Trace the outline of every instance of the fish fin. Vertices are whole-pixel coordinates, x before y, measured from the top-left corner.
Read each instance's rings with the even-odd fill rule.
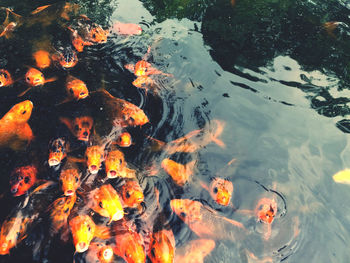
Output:
[[[46,79],[45,82],[46,83],[55,81],[59,78],[55,77],[51,77],[53,78]]]
[[[52,181],[48,181],[44,183],[38,186],[38,187],[34,189],[34,191],[29,194],[31,195],[35,193],[38,192],[43,189],[47,188],[52,185],[56,183]]]
[[[67,156],[67,161],[69,162],[84,163],[85,161],[85,159],[83,158],[79,158],[71,156]]]
[[[59,117],[59,120],[68,127],[68,128],[71,132],[73,129],[71,122],[71,119],[64,117]]]
[[[146,136],[145,134],[146,138],[150,139],[151,143],[151,146],[150,147],[152,151],[161,151],[166,145],[166,143],[164,142],[147,135]]]
[[[21,97],[27,93],[32,87],[30,87],[28,88],[17,96],[17,97]]]
[[[44,5],[46,6],[41,6],[37,8],[33,11],[29,14],[32,14],[33,15],[38,13],[50,6],[52,5]]]
[[[133,64],[126,64],[125,66],[124,64],[124,68],[128,69],[129,71],[134,72],[135,68],[135,65]]]
[[[203,181],[199,181],[200,186],[209,192],[210,191],[208,185],[207,187],[207,183],[206,185]]]
[[[69,98],[67,98],[57,104],[54,105],[57,106],[58,106],[71,101],[73,99]]]
[[[350,169],[346,169],[342,170],[333,175],[333,177],[332,177],[334,181],[334,182],[344,184],[350,184]]]
[[[97,226],[96,224],[95,233],[94,231],[94,236],[95,236],[102,239],[109,239],[111,236],[109,228],[104,226]]]
[[[219,146],[223,148],[227,147],[226,146],[222,140],[218,139],[218,135],[219,137],[222,133],[225,125],[225,122],[217,120],[213,120],[215,121],[217,126],[215,131],[212,133],[211,134],[211,140]]]

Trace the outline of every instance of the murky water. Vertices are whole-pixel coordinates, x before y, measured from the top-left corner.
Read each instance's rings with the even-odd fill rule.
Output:
[[[33,63],[31,56],[33,44],[49,39],[56,48],[70,46],[70,38],[54,27],[35,26],[21,29],[12,39],[0,38],[1,51],[0,66],[14,73],[14,79],[19,79],[13,86],[1,88],[1,100],[0,111],[2,116],[16,103],[29,98],[35,106],[29,123],[35,136],[32,146],[22,153],[2,149],[1,162],[3,174],[1,178],[2,205],[1,220],[3,221],[25,197],[11,197],[9,193],[9,176],[14,167],[35,163],[40,167],[39,173],[42,178],[58,181],[58,172],[47,165],[49,139],[70,133],[58,118],[88,113],[94,117],[100,135],[105,136],[105,117],[98,114],[94,101],[60,104],[66,97],[64,86],[67,73],[84,80],[90,92],[105,89],[114,96],[128,101],[141,108],[151,121],[142,127],[128,127],[134,143],[131,147],[122,149],[127,163],[138,171],[138,179],[145,196],[145,214],[127,210],[127,220],[135,223],[142,235],[150,229],[170,228],[174,232],[177,252],[192,240],[203,238],[215,239],[215,247],[203,262],[315,262],[347,262],[349,255],[347,247],[350,237],[349,191],[348,186],[333,183],[332,174],[345,168],[350,160],[348,134],[349,40],[349,4],[345,1],[218,1],[165,1],[161,4],[154,1],[83,1],[78,4],[93,21],[107,28],[117,21],[140,24],[144,33],[133,36],[122,36],[112,33],[106,43],[87,47],[78,56],[78,65],[68,71],[53,66],[44,71],[45,76],[58,78],[42,87],[33,89],[20,98],[16,96],[27,87],[21,78]],[[33,229],[28,230],[28,236],[6,255],[0,258],[0,262],[94,262],[84,253],[76,253],[69,232],[63,242],[59,235],[50,236],[49,209],[40,208],[41,212]],[[241,222],[248,232],[242,234],[222,221],[208,220],[208,229],[219,226],[210,234],[197,234],[171,210],[170,199],[195,199],[208,206],[221,216]],[[195,130],[202,129],[207,132],[218,122],[225,124],[223,131],[219,137],[225,146],[211,142],[204,145],[194,152],[170,154],[164,150],[155,151],[148,136],[168,143]],[[147,91],[137,88],[131,84],[136,77],[123,66],[142,59],[150,46],[148,61],[158,69],[173,76],[157,75],[154,86]],[[196,161],[192,178],[185,186],[178,186],[160,165],[166,157],[184,165]],[[216,176],[233,182],[234,190],[230,204],[226,207],[216,203],[205,188]],[[271,225],[258,222],[252,212],[262,197],[276,199],[277,213]],[[33,3],[6,1],[0,5],[13,8],[16,13],[26,15],[38,6],[53,3],[40,1]],[[56,185],[46,191],[47,195],[42,202],[46,207],[62,194]],[[122,180],[108,179],[117,190]],[[104,222],[102,217],[94,214],[95,223]],[[337,22],[333,29],[326,26],[328,22]],[[115,262],[122,262],[122,258],[114,258]],[[269,238],[264,238],[270,230]]]

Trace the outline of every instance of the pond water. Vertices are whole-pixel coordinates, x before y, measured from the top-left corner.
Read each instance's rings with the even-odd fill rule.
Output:
[[[76,253],[68,227],[65,239],[50,232],[50,204],[62,194],[58,185],[59,170],[48,166],[48,144],[51,139],[71,134],[58,118],[72,118],[86,113],[93,116],[99,136],[106,136],[104,126],[110,116],[95,113],[100,105],[92,98],[61,103],[66,97],[65,77],[69,74],[84,80],[90,92],[105,89],[115,97],[129,101],[143,110],[150,121],[146,125],[125,128],[132,135],[133,143],[129,148],[121,148],[127,164],[137,171],[137,177],[145,197],[145,213],[126,209],[126,221],[134,224],[147,243],[149,229],[170,229],[174,232],[177,253],[184,253],[182,247],[199,238],[215,239],[215,248],[204,258],[204,262],[346,262],[350,254],[347,246],[350,241],[350,195],[349,186],[335,183],[331,178],[335,173],[348,167],[350,160],[349,123],[347,119],[349,108],[350,5],[345,1],[266,1],[252,0],[182,1],[121,0],[117,1],[77,1],[82,11],[93,21],[107,28],[118,22],[139,24],[143,30],[141,35],[119,35],[113,30],[105,43],[85,47],[83,52],[78,53],[78,64],[68,71],[54,65],[43,72],[47,78],[56,77],[55,81],[46,83],[43,88],[33,88],[20,97],[16,96],[27,88],[23,77],[29,67],[34,65],[32,60],[33,46],[49,41],[56,49],[70,46],[70,39],[66,29],[58,30],[53,26],[33,25],[20,28],[9,38],[1,37],[1,67],[10,71],[16,81],[11,87],[1,87],[0,111],[3,116],[14,104],[29,99],[35,105],[29,122],[35,137],[31,144],[20,150],[1,149],[1,191],[2,221],[19,210],[18,204],[25,206],[26,196],[12,197],[9,191],[9,177],[15,167],[31,164],[37,165],[41,179],[57,182],[36,197],[42,204],[36,222],[21,242],[6,255],[0,256],[0,262],[95,262],[84,253]],[[170,203],[171,199],[189,199],[199,201],[218,217],[207,221],[208,234],[198,234],[172,211]],[[214,133],[221,124],[223,128],[218,141],[208,140],[191,153],[159,151],[153,149],[153,138],[165,142],[171,142],[195,130],[202,130],[205,134]],[[152,66],[169,75],[159,74],[153,77],[154,84],[147,90],[131,85],[136,77],[123,66],[140,60],[146,55]],[[182,164],[194,163],[193,176],[184,186],[176,184],[162,167],[162,161],[167,158]],[[217,204],[205,188],[217,177],[232,181],[234,188],[228,207]],[[274,219],[270,225],[258,221],[252,212],[262,197],[275,199],[278,208]],[[55,1],[7,1],[0,4],[25,17],[35,8]],[[243,223],[246,232],[242,234],[232,225],[223,223],[223,217]],[[123,179],[102,179],[96,184],[110,183],[118,190]],[[95,223],[106,223],[103,217],[90,211]],[[87,211],[83,197],[80,202],[81,211],[75,207],[76,214]],[[83,164],[79,170],[85,176],[90,176]],[[81,157],[86,146],[82,145],[77,155]],[[113,262],[127,261],[115,256]],[[103,167],[98,176],[105,177]],[[186,261],[175,256],[175,261]],[[108,242],[115,244],[113,236]],[[215,224],[218,230],[211,231]]]

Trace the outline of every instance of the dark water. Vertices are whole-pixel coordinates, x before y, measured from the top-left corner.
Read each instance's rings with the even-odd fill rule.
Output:
[[[220,139],[226,144],[225,149],[212,142],[193,154],[179,154],[171,158],[181,163],[197,160],[194,178],[209,184],[213,177],[227,178],[235,184],[232,205],[239,209],[253,209],[261,196],[275,195],[278,200],[279,213],[272,224],[272,238],[267,243],[260,239],[265,226],[234,213],[233,209],[220,207],[213,202],[207,192],[196,184],[177,187],[163,170],[155,177],[140,177],[146,200],[154,198],[154,186],[160,190],[160,201],[166,218],[164,224],[170,224],[174,232],[177,245],[182,246],[197,236],[170,211],[169,200],[175,198],[188,198],[202,201],[229,218],[240,220],[249,228],[250,234],[243,240],[221,240],[219,232],[214,251],[205,258],[205,262],[258,262],[247,251],[254,253],[261,259],[271,258],[273,262],[348,262],[350,234],[349,207],[347,200],[350,196],[348,186],[334,184],[332,174],[345,168],[350,160],[348,136],[349,130],[348,114],[350,34],[350,5],[345,1],[234,1],[133,1],[83,1],[78,3],[92,20],[108,28],[115,20],[142,25],[143,33],[139,36],[124,37],[111,34],[106,44],[87,47],[79,56],[79,62],[69,73],[84,80],[90,91],[105,88],[116,97],[127,100],[143,109],[150,120],[150,124],[129,130],[136,143],[124,151],[127,161],[143,172],[153,165],[159,166],[165,154],[155,154],[146,150],[147,143],[144,134],[168,142],[219,119],[226,124]],[[48,83],[44,88],[30,91],[22,99],[16,96],[26,88],[21,80],[11,88],[1,88],[1,117],[14,104],[25,99],[31,99],[35,105],[29,122],[35,135],[35,156],[3,150],[1,160],[2,167],[1,186],[2,192],[8,191],[8,177],[14,166],[30,163],[34,159],[42,165],[45,176],[54,177],[54,173],[45,166],[48,141],[63,129],[58,120],[58,116],[73,114],[73,110],[53,106],[65,98],[64,81],[65,71],[52,66],[44,75],[59,77],[57,82]],[[65,243],[56,238],[48,239],[44,218],[43,221],[7,256],[2,256],[1,262],[43,262],[45,257],[51,262],[72,262],[74,250],[71,240]],[[31,54],[32,43],[43,36],[52,35],[52,42],[58,45],[69,45],[69,40],[64,32],[49,27],[44,29],[22,31],[13,39],[1,39],[1,67],[15,72],[15,79],[25,74],[27,65],[32,65]],[[157,77],[155,90],[146,93],[131,84],[135,77],[123,66],[128,63],[137,63],[151,46],[151,62],[159,69],[175,77]],[[25,2],[5,1],[0,5],[13,8],[16,13],[27,14],[38,6],[53,3],[40,1]],[[5,218],[18,200],[4,197],[1,218]],[[333,32],[328,32],[323,25],[332,21],[339,22]],[[232,168],[226,165],[233,158],[237,159]],[[83,256],[75,255],[76,262],[84,261]],[[156,218],[150,217],[148,221],[155,222]]]

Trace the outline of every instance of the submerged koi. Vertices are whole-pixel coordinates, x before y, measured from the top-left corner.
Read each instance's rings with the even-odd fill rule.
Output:
[[[51,82],[56,80],[58,78],[55,78],[45,79],[43,73],[38,70],[34,68],[29,68],[29,69],[25,75],[25,79],[28,84],[29,85],[33,87],[38,86],[44,85],[46,83]]]
[[[101,147],[97,145],[95,145],[87,147],[85,152],[86,164],[90,173],[93,174],[97,174],[100,169],[102,163],[104,159],[104,149]]]
[[[112,32],[115,33],[122,35],[139,35],[142,33],[142,29],[138,24],[128,23],[122,23],[118,21],[114,23],[111,29]]]
[[[190,179],[193,173],[194,167],[196,163],[196,161],[194,160],[184,165],[176,162],[170,159],[167,158],[162,161],[161,165],[164,170],[169,174],[175,183],[181,186],[184,186]]]
[[[19,15],[15,13],[11,10],[8,8],[2,8],[0,9],[5,9],[6,15],[6,17],[3,23],[0,27],[0,37],[4,37],[3,36],[7,39],[11,37],[12,36],[12,32],[16,29],[15,28],[20,26],[23,22],[23,18]]]
[[[163,229],[163,230],[153,233],[151,237],[150,244],[148,251],[148,256],[150,259],[152,263],[167,263],[180,262],[178,261],[174,261],[175,255],[175,239],[172,231],[170,230]]]
[[[133,208],[138,207],[144,200],[144,195],[142,190],[139,184],[136,180],[128,180],[121,188],[121,194],[123,202],[126,206]]]
[[[76,201],[77,196],[74,194],[72,195],[60,197],[53,202],[49,207],[50,215],[52,221],[51,225],[51,229],[53,233],[56,233],[61,229],[67,225],[67,221],[71,211]]]
[[[65,196],[75,195],[76,191],[80,185],[80,180],[81,174],[80,174],[77,166],[72,163],[68,161],[67,161],[63,168],[62,169],[60,175],[59,180],[61,187],[62,190]]]
[[[196,240],[192,240],[185,245],[180,247],[176,249],[175,260],[174,262],[190,263],[191,262],[201,263],[204,262],[204,258],[212,252],[212,251],[215,247],[215,241],[210,239],[198,239]]]
[[[227,240],[235,241],[240,238],[246,237],[246,230],[240,222],[221,216],[214,210],[209,207],[204,205],[198,201],[187,199],[172,199],[170,203],[171,208],[180,219],[186,223],[193,232],[201,238],[208,238],[218,240],[222,239]]]
[[[118,194],[114,188],[110,184],[106,184],[95,190],[91,192],[90,196],[91,204],[91,208],[102,216],[109,218],[109,224],[113,221],[118,221],[124,217],[124,211]]]
[[[4,69],[0,69],[0,87],[4,87],[12,85],[14,82],[12,78],[10,73],[6,70]]]
[[[52,56],[52,60],[58,63],[59,65],[65,69],[69,69],[73,67],[78,63],[78,59],[77,55],[73,49],[69,48],[65,48],[64,50],[58,51],[54,54]]]
[[[231,199],[233,191],[233,183],[230,181],[220,178],[219,179],[218,177],[213,179],[209,186],[209,189],[206,185],[202,184],[202,185],[210,194],[214,201],[221,205],[226,206],[228,205]]]
[[[33,58],[37,67],[41,69],[43,69],[48,68],[51,64],[50,53],[45,50],[39,50],[33,53]]]
[[[0,147],[8,146],[14,150],[18,150],[22,147],[23,143],[27,143],[34,138],[33,133],[28,123],[27,123],[31,115],[33,107],[33,102],[27,100],[14,105],[0,120]]]
[[[346,169],[342,170],[333,175],[333,178],[334,182],[344,184],[350,184],[350,169]]]
[[[129,178],[135,178],[136,175],[134,170],[128,168],[125,161],[124,154],[120,150],[116,149],[117,150],[113,150],[109,151],[106,157],[105,162],[105,170],[108,178],[114,178],[118,177]]]
[[[29,189],[34,185],[37,180],[37,170],[35,166],[31,165],[27,165],[27,166],[18,167],[13,170],[10,176],[10,190],[12,195],[15,196],[20,196],[28,192]]]
[[[89,94],[89,92],[85,83],[81,80],[70,75],[69,75],[66,80],[66,90],[68,94],[68,96],[75,100],[78,100],[86,98]]]
[[[91,242],[88,250],[86,256],[86,261],[88,262],[92,262],[109,263],[113,261],[114,255],[112,246],[106,244],[101,242]]]
[[[126,132],[124,132],[120,134],[115,143],[119,146],[122,147],[128,147],[132,145],[132,139],[130,133]]]
[[[79,116],[81,117],[76,117],[73,119],[62,117],[59,118],[61,122],[65,124],[71,132],[78,140],[85,141],[89,141],[90,136],[93,125],[93,119],[89,116]]]

